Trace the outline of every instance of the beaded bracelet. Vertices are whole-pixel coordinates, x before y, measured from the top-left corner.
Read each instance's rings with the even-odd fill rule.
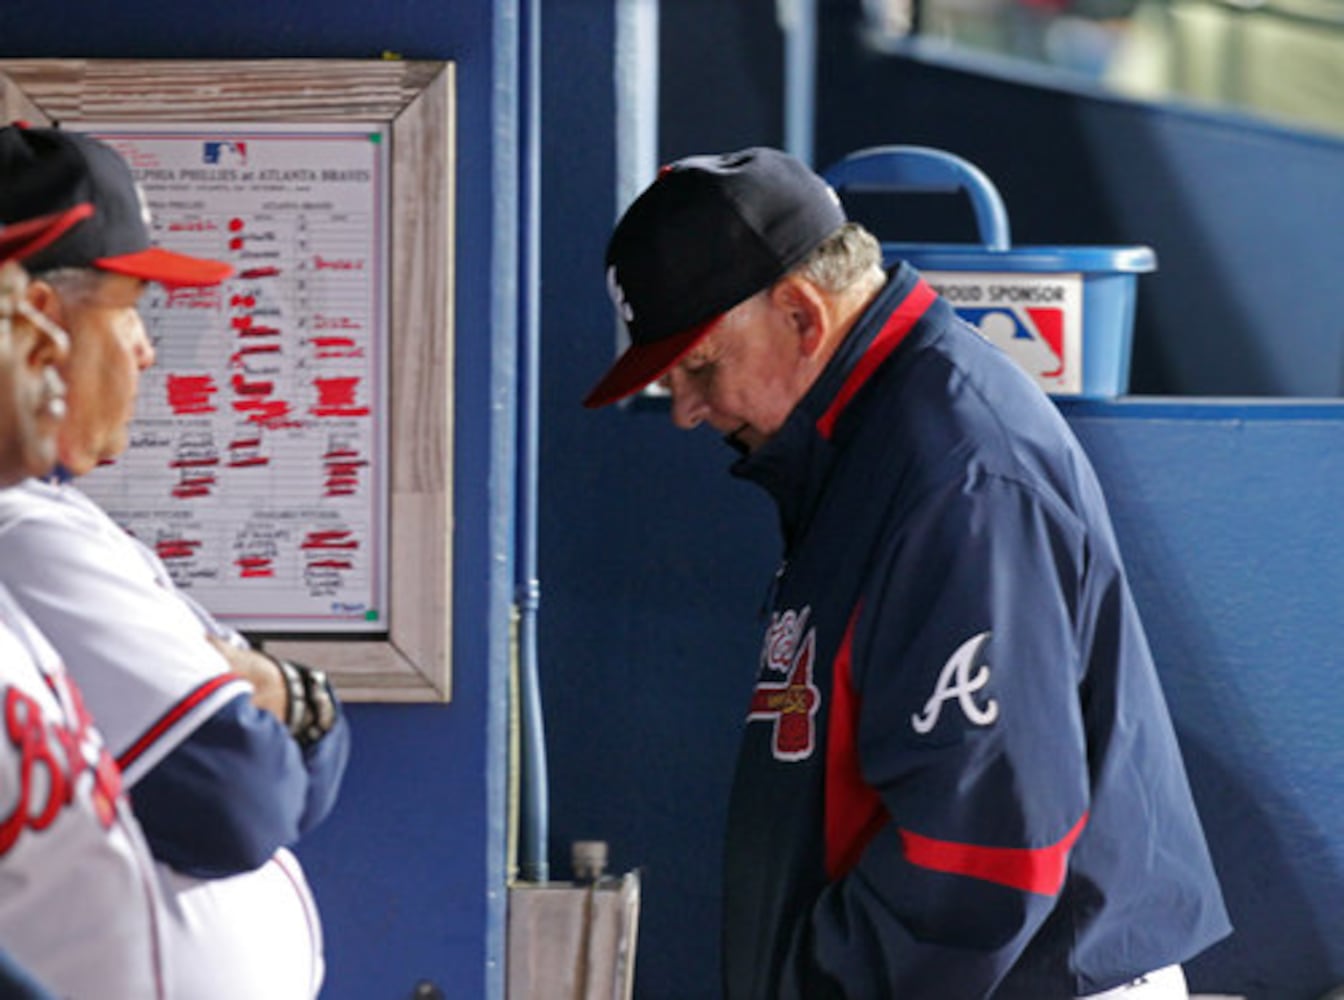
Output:
[[[336,714],[334,697],[324,672],[313,668],[301,667],[305,689],[305,700],[308,710],[307,724],[302,732],[296,736],[301,746],[307,747],[316,743],[330,731],[335,723]]]
[[[305,682],[296,666],[284,660],[268,656],[278,667],[284,680],[287,692],[286,715],[286,726],[290,733],[297,738],[304,729],[310,712],[307,702]]]
[[[336,719],[335,697],[324,672],[263,653],[277,665],[284,679],[287,692],[286,727],[298,743],[306,749],[322,739],[334,726]]]

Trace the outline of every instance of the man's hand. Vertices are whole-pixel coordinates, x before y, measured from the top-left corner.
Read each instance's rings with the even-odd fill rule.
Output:
[[[225,642],[213,635],[206,635],[207,640],[227,661],[231,670],[251,682],[254,688],[253,703],[258,707],[273,713],[283,725],[287,725],[288,697],[286,683],[278,665],[267,656],[250,648],[240,648]]]

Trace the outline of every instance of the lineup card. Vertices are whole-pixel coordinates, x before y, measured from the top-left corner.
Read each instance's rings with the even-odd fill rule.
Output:
[[[130,164],[152,214],[153,241],[164,248],[230,262],[236,275],[219,287],[168,290],[150,283],[140,309],[158,358],[143,375],[127,452],[79,483],[116,521],[158,553],[175,582],[216,615],[241,629],[262,632],[387,632],[386,281],[388,166],[386,129],[347,124],[338,127],[78,126],[116,148]]]

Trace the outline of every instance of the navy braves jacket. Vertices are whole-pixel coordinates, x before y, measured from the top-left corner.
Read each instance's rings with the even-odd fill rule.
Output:
[[[733,468],[769,490],[778,505],[785,546],[730,803],[725,864],[724,979],[728,1000],[798,998],[1071,998],[1105,990],[1198,953],[1230,930],[1167,710],[1101,494],[1089,462],[1054,406],[1009,359],[962,322],[912,269],[902,264],[776,436]]]

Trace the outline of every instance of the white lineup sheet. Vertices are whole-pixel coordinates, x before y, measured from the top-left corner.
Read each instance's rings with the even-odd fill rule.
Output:
[[[128,448],[124,456],[86,476],[79,484],[121,524],[159,554],[176,583],[218,616],[241,629],[271,633],[387,631],[386,556],[387,135],[382,127],[146,126],[80,126],[118,149],[131,165],[152,213],[154,242],[168,249],[230,262],[236,275],[218,287],[169,290],[151,283],[140,309],[157,354],[156,365],[144,373]]]

